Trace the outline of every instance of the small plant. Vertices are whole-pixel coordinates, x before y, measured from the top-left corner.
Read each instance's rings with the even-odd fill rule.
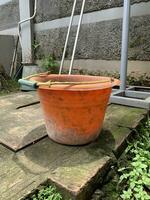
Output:
[[[42,67],[45,69],[43,70],[50,71],[52,73],[58,73],[58,69],[59,65],[54,56],[49,55],[49,56],[43,58],[42,61]]]
[[[37,52],[40,46],[41,46],[39,42],[35,40],[34,41],[32,45],[34,58],[35,60],[38,59],[37,54]]]
[[[32,43],[33,49],[34,51],[38,49],[40,47],[40,43],[38,43],[35,39],[33,45]]]
[[[62,200],[62,197],[60,193],[59,194],[55,187],[51,186],[48,186],[38,191],[38,193],[33,195],[33,196],[29,198],[27,199],[34,200]]]
[[[139,133],[138,140],[133,143],[129,143],[128,147],[126,151],[126,154],[130,154],[132,158],[130,162],[128,167],[125,167],[118,170],[123,174],[120,177],[120,183],[124,189],[121,195],[122,200],[150,200],[150,141],[149,143],[150,135],[150,119],[149,122],[145,124],[147,125],[141,127],[139,131]]]

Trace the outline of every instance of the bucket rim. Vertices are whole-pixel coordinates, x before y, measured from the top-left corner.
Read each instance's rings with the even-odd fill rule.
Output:
[[[79,90],[83,91],[84,90],[94,90],[108,88],[112,88],[112,87],[120,84],[120,81],[117,79],[111,77],[101,76],[84,75],[80,75],[74,74],[76,75],[60,74],[51,74],[47,72],[46,73],[36,74],[25,78],[25,80],[36,83],[36,84],[40,89],[42,88],[56,90]]]

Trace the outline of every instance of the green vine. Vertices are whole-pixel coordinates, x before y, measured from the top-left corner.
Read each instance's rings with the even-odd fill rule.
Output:
[[[150,200],[150,141],[149,143],[150,137],[150,119],[146,124],[146,125],[141,127],[139,131],[139,133],[138,140],[133,143],[129,143],[128,147],[126,150],[126,154],[131,155],[131,160],[128,167],[125,167],[118,170],[123,174],[120,176],[120,180],[119,183],[124,189],[120,197],[124,200]]]

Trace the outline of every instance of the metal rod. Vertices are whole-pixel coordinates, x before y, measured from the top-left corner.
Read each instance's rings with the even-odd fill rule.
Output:
[[[14,52],[13,55],[12,63],[11,64],[10,74],[9,74],[11,78],[12,76],[12,74],[16,72],[14,71],[15,69],[14,70],[15,66],[14,68],[16,61],[17,53],[19,40],[19,36],[17,36],[17,39]]]
[[[120,75],[121,83],[120,88],[121,90],[125,90],[126,88],[127,69],[128,63],[128,49],[129,35],[129,31],[130,15],[130,0],[124,0],[124,7],[123,18],[122,35],[122,40],[121,57],[121,62]]]
[[[70,32],[72,25],[74,14],[77,1],[78,0],[75,0],[73,5],[72,12],[70,20],[67,34],[64,48],[61,62],[59,72],[59,74],[61,74],[63,67],[65,56],[67,47],[70,34]]]
[[[76,36],[74,44],[72,56],[69,70],[69,76],[71,74],[74,61],[74,58],[76,50],[78,39],[81,25],[83,16],[84,8],[85,4],[85,0],[83,0],[82,4],[81,13],[80,11],[80,16],[78,24],[77,33],[76,31]]]

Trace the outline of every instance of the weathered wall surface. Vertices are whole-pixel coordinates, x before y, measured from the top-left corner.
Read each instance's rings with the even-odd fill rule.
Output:
[[[19,20],[19,7],[18,0],[13,0],[3,5],[0,5],[0,30],[2,30],[10,28],[17,26],[17,24]]]
[[[38,7],[41,9],[38,9],[37,14],[36,21],[37,23],[45,21],[47,21],[59,18],[70,16],[74,0],[38,0]],[[123,0],[87,0],[86,3],[84,12],[86,13],[94,11],[98,11],[101,10],[115,7],[119,7],[123,5]],[[79,14],[80,12],[82,0],[78,0],[77,3],[75,14]],[[142,2],[146,2],[150,1],[150,0],[131,0],[131,4],[139,3]]]
[[[9,74],[10,70],[10,68],[13,56],[13,52],[15,47],[14,37],[12,36],[4,36],[0,35],[0,64],[3,65],[3,66],[8,74]]]
[[[87,0],[84,12],[91,16],[90,14],[95,12],[95,16],[98,15],[96,21],[89,22],[82,25],[80,34],[75,58],[84,60],[89,59],[94,60],[120,60],[121,46],[122,18],[122,10],[123,0]],[[40,24],[40,30],[35,30],[35,41],[41,45],[36,50],[36,58],[39,59],[46,55],[54,54],[56,58],[60,60],[61,58],[66,36],[68,23],[61,27],[63,23],[60,23],[57,19],[67,20],[64,18],[70,16],[73,0],[38,0],[37,11],[36,17],[34,21],[37,28]],[[131,60],[150,61],[150,41],[149,37],[150,33],[150,14],[148,9],[150,8],[150,0],[131,0],[131,3],[136,10],[136,14],[131,18],[130,29],[129,56],[130,61]],[[19,20],[19,9],[18,0],[12,0],[12,1],[0,6],[0,30],[4,30],[13,27],[17,27],[17,23]],[[77,26],[74,26],[72,29],[69,41],[66,55],[66,59],[70,59],[75,36]],[[79,14],[82,0],[78,0],[77,7],[75,13],[76,15]],[[105,13],[107,13],[108,18],[104,20],[96,13],[102,13],[104,19],[106,17]],[[51,23],[52,27],[47,28],[44,22]],[[52,26],[55,22],[58,28]],[[140,11],[142,6],[142,12]]]
[[[121,40],[122,20],[118,18],[118,20],[105,21],[97,23],[89,24],[82,25],[81,32],[80,34],[76,52],[76,58],[81,59],[97,59],[112,60],[116,60],[120,59]],[[144,61],[150,60],[150,42],[149,38],[150,32],[150,16],[142,16],[140,17],[134,17],[131,19],[130,30],[129,56],[129,60],[146,60]],[[36,35],[36,39],[39,44],[40,42],[40,47],[37,53],[38,58],[40,58],[44,55],[53,54],[59,59],[61,57],[65,39],[67,30],[66,28],[61,28],[59,29],[53,29],[48,31],[38,32]],[[75,36],[76,27],[74,27],[71,34],[67,50],[66,58],[70,58],[74,40]]]

